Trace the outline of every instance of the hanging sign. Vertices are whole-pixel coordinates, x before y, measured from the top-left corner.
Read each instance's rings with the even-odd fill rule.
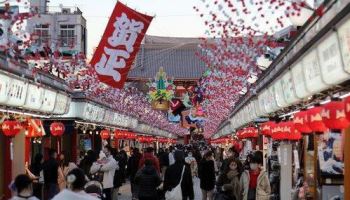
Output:
[[[40,111],[47,112],[52,112],[54,108],[57,94],[56,92],[51,90],[45,89],[43,101],[43,103],[40,109]]]
[[[282,87],[284,94],[285,99],[289,104],[293,104],[299,101],[299,100],[296,95],[295,91],[295,87],[293,82],[292,75],[290,71],[287,71],[283,76],[281,82]]]
[[[303,67],[304,67],[301,62],[302,61],[298,61],[292,68],[291,70],[294,83],[296,93],[297,97],[302,99],[303,98],[307,97],[311,94],[307,91],[305,80],[305,77],[303,71]]]
[[[343,67],[343,65],[340,54],[338,41],[337,34],[333,32],[329,35],[318,45],[317,50],[318,50],[321,67],[321,70],[322,76],[324,80],[327,84],[338,84],[350,78],[350,74],[346,73]]]
[[[350,72],[350,19],[348,19],[345,23],[340,26],[337,32],[338,32],[339,40],[341,42],[339,42],[341,49],[341,53],[343,60],[344,64],[344,68],[349,74]]]
[[[285,99],[284,97],[283,90],[281,83],[281,79],[278,79],[273,85],[274,95],[278,107],[283,108],[288,106],[288,104]]]
[[[64,114],[66,110],[67,104],[69,97],[66,95],[59,93],[58,92],[55,105],[53,113],[56,114]]]
[[[91,64],[96,71],[101,82],[103,82],[113,87],[122,89],[126,80],[129,71],[132,65],[140,46],[141,41],[142,41],[150,23],[152,21],[153,17],[139,13],[118,2],[115,7],[106,28],[99,45],[91,61]]]
[[[36,85],[30,84],[29,83],[27,95],[25,103],[24,108],[35,110],[39,110],[42,105],[43,102],[44,90],[43,88]]]
[[[0,103],[5,103],[7,101],[8,97],[8,92],[10,84],[10,78],[8,76],[1,74],[0,75]]]
[[[8,94],[7,93],[8,97],[6,104],[12,106],[23,106],[25,102],[27,93],[28,83],[25,82],[20,80],[14,79],[12,79],[9,87]]]

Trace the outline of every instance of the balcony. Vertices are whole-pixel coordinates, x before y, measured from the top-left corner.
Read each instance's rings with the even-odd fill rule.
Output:
[[[59,35],[58,38],[58,43],[60,47],[67,47],[74,48],[76,46],[77,42],[77,36],[63,36]]]

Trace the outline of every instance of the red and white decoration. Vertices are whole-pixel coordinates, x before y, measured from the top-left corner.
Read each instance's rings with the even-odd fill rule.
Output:
[[[5,120],[2,124],[2,130],[5,136],[11,137],[15,137],[16,135],[20,133],[20,132],[23,128],[20,122],[19,122],[15,120]]]
[[[52,135],[52,136],[56,136],[58,137],[62,136],[65,130],[65,125],[63,123],[59,122],[53,122],[50,126],[50,131]]]

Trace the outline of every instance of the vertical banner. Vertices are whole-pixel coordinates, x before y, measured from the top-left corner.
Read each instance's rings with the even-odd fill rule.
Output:
[[[96,71],[100,81],[109,85],[115,88],[123,88],[125,82],[129,71],[132,65],[146,32],[153,17],[139,13],[118,2],[115,7],[107,25],[106,29],[101,40],[91,61],[91,65]]]

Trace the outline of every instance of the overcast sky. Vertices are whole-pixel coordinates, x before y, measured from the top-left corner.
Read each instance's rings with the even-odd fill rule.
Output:
[[[193,9],[193,6],[200,4],[200,0],[123,0],[122,2],[135,9],[140,12],[150,15],[156,15],[149,28],[147,34],[151,35],[164,36],[191,37],[196,37],[203,36],[205,32],[205,27],[202,20]],[[116,3],[116,0],[50,0],[49,6],[58,7],[61,3],[65,6],[77,6],[82,10],[83,16],[87,19],[88,39],[88,56],[91,56],[92,49],[97,46],[104,31],[110,15]]]

